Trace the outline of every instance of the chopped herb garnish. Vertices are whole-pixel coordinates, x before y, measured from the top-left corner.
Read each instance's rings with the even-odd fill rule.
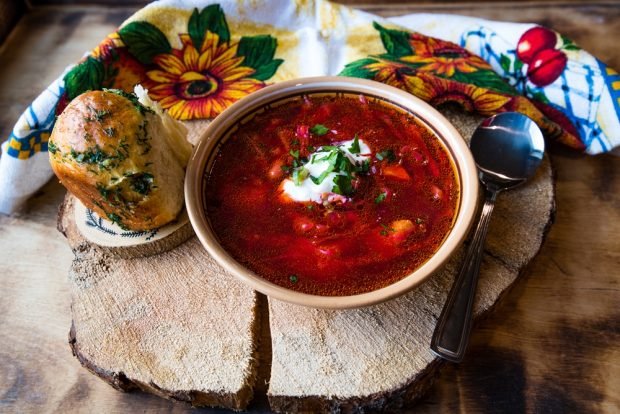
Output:
[[[319,185],[320,185],[331,172],[333,172],[334,171],[329,169],[325,171],[318,177],[310,176],[310,178],[313,182],[314,184]]]
[[[418,217],[418,219],[417,217],[415,221],[416,223],[417,224],[423,224],[424,222],[424,220],[423,219]]]
[[[283,172],[288,173],[291,171],[291,167],[287,165],[283,165],[280,167]]]
[[[142,154],[140,155],[144,155],[148,153],[152,147],[150,142],[150,138],[148,135],[147,130],[147,126],[148,124],[145,119],[140,126],[139,137],[138,135],[137,141],[143,148]]]
[[[369,160],[365,160],[360,164],[361,163],[356,164],[356,171],[362,173],[368,173],[370,169],[370,162]]]
[[[312,210],[314,209],[314,205],[310,204],[308,204],[307,206],[306,204],[306,209],[311,210]]]
[[[121,190],[118,186],[107,187],[100,183],[96,183],[96,187],[101,196],[107,201],[109,205],[116,206],[123,205],[121,206],[126,206],[131,203],[124,198]]]
[[[390,150],[385,150],[378,153],[374,156],[380,161],[381,161],[385,159],[389,162],[395,162],[397,158],[393,150],[389,149]]]
[[[120,158],[121,156],[126,158],[129,154],[128,153],[129,146],[125,138],[124,138],[120,140],[119,145],[117,149],[117,154]]]
[[[315,151],[317,149],[313,146],[308,146],[307,149],[308,152],[311,153]]]
[[[333,179],[334,186],[332,191],[337,194],[344,195],[349,195],[353,192],[352,181],[351,177],[344,175],[336,175]]]
[[[110,114],[110,111],[106,110],[97,110],[96,112],[95,110],[94,116],[96,121],[101,122],[104,118]]]
[[[353,142],[349,148],[349,152],[352,154],[359,154],[361,151],[359,141],[357,134],[354,137],[354,138]]]
[[[153,175],[145,172],[146,173],[136,173],[129,177],[130,181],[130,186],[132,190],[142,195],[148,195],[153,187]]]
[[[120,216],[117,215],[113,213],[107,213],[107,216],[109,220],[118,225],[121,229],[125,230],[129,230],[128,229],[122,222]]]
[[[316,135],[321,136],[326,135],[329,130],[327,127],[321,124],[317,124],[310,128],[310,132]]]
[[[96,183],[96,187],[98,191],[103,198],[107,199],[110,193],[110,191],[104,186],[100,183]]]
[[[320,149],[326,153],[319,158],[312,157],[312,162],[319,161],[326,161],[329,165],[318,177],[310,176],[310,178],[316,185],[320,185],[331,173],[338,173],[333,179],[334,186],[332,191],[337,194],[346,195],[350,195],[353,191],[352,183],[353,173],[359,170],[358,166],[354,165],[347,156],[343,149],[337,146],[325,146]]]
[[[300,186],[303,181],[308,177],[309,173],[305,168],[301,167],[302,168],[295,169],[292,174],[292,179],[293,181],[296,186]]]
[[[56,154],[57,150],[58,152],[58,148],[56,145],[53,141],[48,141],[48,151],[52,154]]]
[[[122,161],[129,156],[126,142],[122,142],[114,155],[109,154],[101,149],[97,144],[83,152],[78,152],[72,149],[70,153],[71,157],[77,162],[81,164],[96,165],[101,169],[106,169],[115,168]]]
[[[290,282],[294,284],[298,282],[298,276],[295,274],[293,274],[289,276],[289,278]]]
[[[92,115],[83,119],[88,122],[93,121],[101,122],[106,116],[110,115],[110,111],[106,110],[102,110],[96,109],[90,106],[86,106],[92,114]]]
[[[387,194],[388,193],[384,192],[380,194],[375,198],[375,203],[377,204],[382,203],[386,198]]]
[[[380,223],[380,225],[382,228],[383,229],[379,232],[382,236],[386,236],[390,233],[388,232],[395,232],[395,229],[388,226],[384,224]]]
[[[299,152],[300,154],[299,150],[290,150],[289,152],[291,156],[292,156],[296,159],[300,158],[299,157]]]
[[[297,139],[293,139],[295,140],[291,141],[291,145],[295,146],[298,145],[299,145],[299,141]]]
[[[128,93],[118,89],[111,89],[103,88],[103,91],[116,94],[125,98],[129,100],[139,112],[143,115],[148,112],[153,113],[155,112],[152,109],[140,103],[138,97],[132,93]]]
[[[115,132],[115,128],[111,127],[107,128],[105,128],[104,131],[105,134],[110,137],[114,136]]]
[[[295,164],[298,159],[298,151],[291,150],[290,153],[294,158],[293,163],[294,168],[292,178],[296,185],[301,185],[302,181],[309,177],[315,185],[321,185],[331,174],[331,178],[333,185],[331,191],[334,193],[348,196],[352,194],[354,190],[353,181],[356,177],[356,173],[367,173],[370,168],[370,161],[366,160],[354,162],[350,157],[351,150],[361,152],[359,140],[356,134],[355,139],[350,148],[343,146],[328,145],[320,147],[317,153],[312,154],[308,163],[313,164],[321,162],[328,165],[324,168],[321,168],[321,173],[317,176],[310,175],[308,170],[303,168],[299,169]],[[304,159],[300,160],[308,162]]]

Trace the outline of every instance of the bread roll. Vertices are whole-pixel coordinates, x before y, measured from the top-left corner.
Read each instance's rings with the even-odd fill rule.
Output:
[[[73,100],[58,118],[48,143],[51,165],[60,182],[88,208],[92,209],[100,216],[116,223],[124,229],[133,230],[145,230],[157,228],[175,219],[184,205],[183,189],[185,168],[191,152],[191,146],[186,139],[187,131],[184,126],[171,118],[149,100],[144,90],[140,88],[136,90],[142,95],[141,101],[152,105],[148,106],[140,102],[137,96],[114,90],[86,92]]]

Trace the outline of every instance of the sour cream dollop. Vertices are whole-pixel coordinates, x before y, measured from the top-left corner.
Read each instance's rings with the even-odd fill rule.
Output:
[[[340,194],[333,192],[336,185],[334,179],[339,175],[347,176],[346,172],[341,171],[329,172],[320,183],[315,183],[311,177],[317,178],[330,169],[331,164],[327,159],[333,152],[336,146],[353,166],[361,166],[369,161],[371,157],[371,150],[367,144],[361,139],[352,139],[346,141],[335,143],[331,146],[323,147],[319,148],[308,157],[308,161],[301,165],[300,171],[306,170],[301,174],[308,175],[297,183],[290,178],[283,180],[283,190],[286,195],[293,200],[299,202],[306,202],[311,201],[317,203],[322,203],[331,199],[337,199],[344,202],[348,199]],[[359,147],[359,152],[356,147],[356,142]]]

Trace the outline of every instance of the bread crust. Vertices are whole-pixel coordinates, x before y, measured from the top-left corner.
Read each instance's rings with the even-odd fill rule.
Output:
[[[52,168],[62,184],[89,209],[128,230],[146,230],[159,227],[175,219],[183,206],[183,184],[185,167],[176,156],[165,136],[167,132],[162,123],[160,116],[137,101],[116,93],[104,91],[89,91],[75,98],[59,116],[49,141],[50,160]]]

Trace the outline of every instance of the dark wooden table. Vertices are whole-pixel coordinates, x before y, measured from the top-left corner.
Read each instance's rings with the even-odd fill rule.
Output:
[[[446,365],[429,394],[409,411],[416,412],[620,412],[620,159],[612,155],[588,156],[554,148],[550,155],[557,174],[557,216],[541,252],[488,319],[477,326],[465,361],[459,365]],[[63,237],[55,230],[56,210],[65,192],[54,179],[31,199],[22,212],[10,217],[0,216],[0,412],[132,412],[136,411],[179,412],[189,411],[188,407],[140,393],[121,394],[85,370],[72,356],[66,339],[70,323],[70,301],[66,274],[73,256]],[[113,6],[37,5],[22,16],[0,49],[0,137],[7,137],[20,112],[67,66],[100,41],[139,6]],[[540,23],[560,31],[616,69],[620,69],[620,3],[611,1],[573,2],[548,1],[503,3],[489,2],[428,4],[368,3],[351,0],[347,3],[384,16],[418,12],[444,12],[504,20]],[[0,11],[18,10],[2,2]]]

